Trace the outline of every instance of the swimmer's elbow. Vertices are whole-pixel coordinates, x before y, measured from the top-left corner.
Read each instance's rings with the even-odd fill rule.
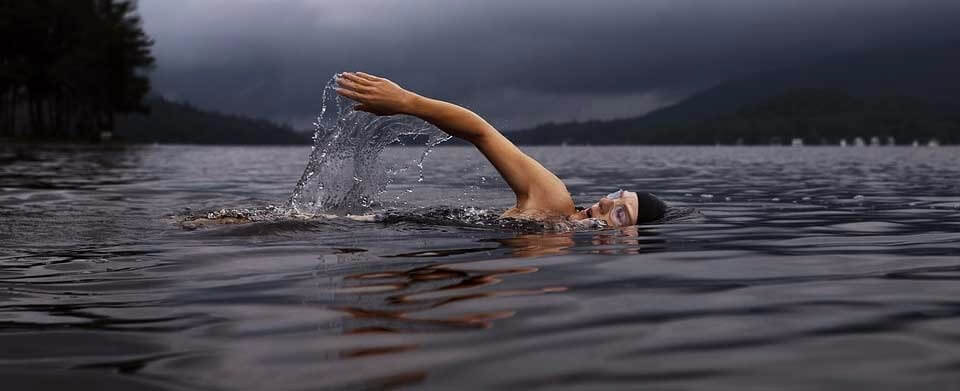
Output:
[[[451,103],[418,96],[410,106],[411,108],[407,113],[423,119],[449,134],[475,144],[489,138],[498,132],[490,124],[477,114],[466,108]]]
[[[467,141],[477,146],[484,144],[489,143],[495,134],[499,134],[496,130],[489,126],[479,127],[473,131],[464,133],[463,138]]]

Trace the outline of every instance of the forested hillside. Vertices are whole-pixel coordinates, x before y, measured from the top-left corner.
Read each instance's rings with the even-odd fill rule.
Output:
[[[152,98],[148,100],[150,114],[122,116],[118,120],[115,136],[116,141],[139,143],[235,144],[310,144],[311,134],[298,133],[288,126],[282,126],[269,121],[203,111],[185,103],[178,103],[158,98]]]
[[[617,144],[630,143],[653,144],[676,144],[755,143],[788,142],[795,137],[805,138],[808,143],[835,142],[844,137],[894,137],[902,143],[935,138],[944,143],[960,143],[958,116],[960,103],[960,43],[905,51],[872,51],[828,58],[809,66],[763,73],[727,82],[706,90],[676,104],[639,117],[616,120],[542,125],[532,129],[510,133],[511,139],[524,144]]]

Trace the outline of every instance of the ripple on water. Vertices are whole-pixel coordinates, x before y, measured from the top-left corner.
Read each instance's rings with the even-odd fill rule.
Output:
[[[852,232],[880,233],[889,232],[894,232],[903,230],[908,225],[889,222],[879,221],[867,221],[863,222],[859,222],[828,225],[825,229],[829,229]]]
[[[208,217],[209,212],[262,212],[283,202],[302,171],[307,148],[208,148],[181,146],[118,151],[38,152],[34,159],[64,161],[98,158],[101,172],[66,164],[58,171],[17,160],[0,164],[0,198],[17,204],[0,205],[0,377],[11,388],[56,389],[68,383],[77,388],[150,389],[589,389],[944,389],[956,384],[960,280],[958,211],[945,207],[960,201],[943,179],[960,176],[955,149],[928,150],[919,161],[908,148],[862,149],[524,147],[561,176],[591,179],[568,184],[578,202],[593,202],[612,187],[652,189],[681,214],[670,224],[652,224],[627,229],[562,232],[527,231],[465,225],[509,206],[514,199],[503,183],[480,183],[472,175],[490,175],[471,166],[484,158],[471,149],[452,147],[433,150],[424,183],[415,169],[398,175],[389,192],[423,183],[399,205],[392,223],[341,218],[298,219],[287,216],[191,231],[180,230],[169,216]],[[411,161],[420,152],[384,149],[385,160]],[[470,202],[463,190],[467,183],[480,189]]]

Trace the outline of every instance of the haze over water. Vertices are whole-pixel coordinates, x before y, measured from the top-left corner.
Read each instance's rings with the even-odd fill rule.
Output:
[[[960,148],[860,148],[810,147],[537,147],[524,149],[564,179],[578,204],[587,204],[618,188],[651,191],[675,207],[696,207],[703,216],[675,223],[617,230],[558,233],[535,233],[457,225],[449,219],[373,223],[341,219],[286,220],[182,230],[175,217],[225,209],[257,209],[285,203],[303,171],[309,148],[159,146],[115,148],[1,146],[0,155],[0,377],[10,389],[200,389],[639,389],[952,389],[960,384]],[[411,213],[454,213],[471,210],[501,211],[513,205],[513,195],[478,153],[467,147],[440,147],[426,158],[423,182],[415,168],[398,173],[382,197],[383,206]],[[423,151],[385,148],[383,165],[414,160]]]

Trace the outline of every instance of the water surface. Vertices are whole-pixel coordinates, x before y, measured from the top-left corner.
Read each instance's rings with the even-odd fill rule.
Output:
[[[10,389],[238,389],[261,390],[374,389],[819,389],[954,389],[960,383],[960,148],[879,148],[549,147],[525,149],[564,179],[579,205],[620,188],[651,191],[676,208],[696,207],[703,217],[621,230],[537,233],[452,224],[450,219],[374,223],[340,219],[286,220],[182,230],[176,217],[225,209],[261,209],[284,204],[303,171],[309,148],[209,147],[3,147],[0,151],[0,375]],[[399,171],[375,207],[405,211],[498,212],[512,205],[512,194],[477,152],[465,147],[441,147],[427,158],[422,183],[416,170]],[[422,152],[387,147],[384,160],[408,161]]]

